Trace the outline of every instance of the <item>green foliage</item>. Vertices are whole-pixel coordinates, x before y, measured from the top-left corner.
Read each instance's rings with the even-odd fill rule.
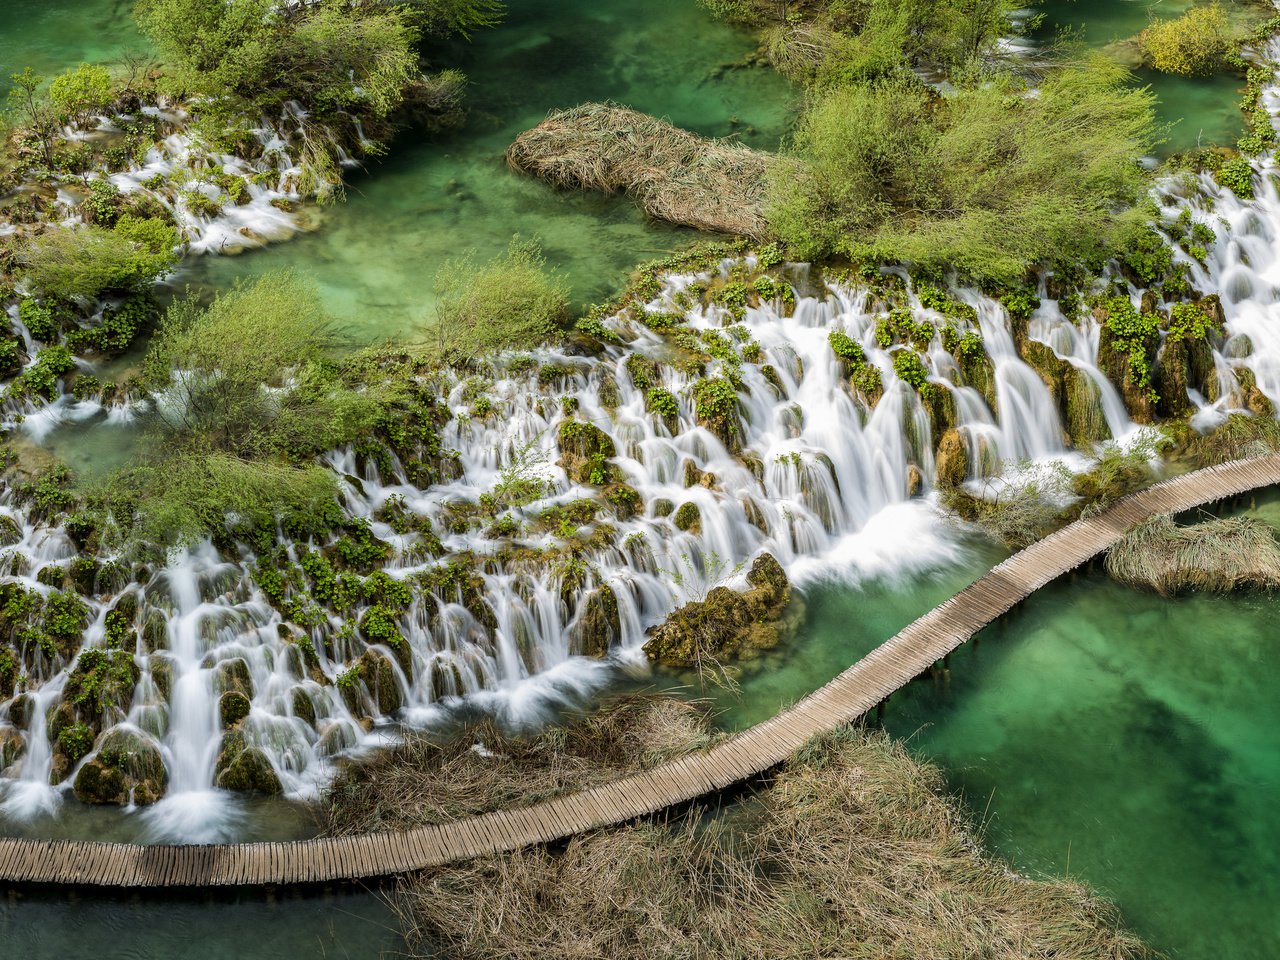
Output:
[[[62,326],[62,319],[51,306],[28,296],[19,303],[19,317],[33,338],[44,343],[54,343],[58,341]]]
[[[1226,16],[1217,2],[1194,7],[1178,19],[1156,22],[1138,34],[1138,43],[1147,63],[1156,70],[1188,76],[1201,76],[1210,74],[1222,68],[1231,45],[1228,33]]]
[[[76,763],[91,751],[95,739],[93,731],[86,723],[77,722],[62,729],[58,735],[58,742],[61,750],[72,763]]]
[[[1166,339],[1173,342],[1185,340],[1200,340],[1220,328],[1213,319],[1197,305],[1190,303],[1178,303],[1171,306]]]
[[[933,387],[928,382],[928,371],[921,358],[914,350],[904,348],[895,351],[892,356],[895,374],[902,380],[914,388],[922,397],[929,398],[932,394]]]
[[[830,333],[828,339],[833,352],[837,357],[851,364],[861,364],[866,362],[865,352],[859,343],[843,332],[837,330]]]
[[[804,260],[843,254],[855,260],[899,260],[932,270],[951,265],[970,278],[1015,284],[1036,264],[1097,262],[1113,243],[1124,218],[1118,212],[1133,205],[1147,180],[1135,159],[1151,150],[1154,126],[1152,94],[1130,87],[1125,70],[1099,60],[1050,72],[1033,97],[1014,77],[1001,76],[941,98],[914,80],[882,80],[820,91],[801,118],[791,149],[794,162],[780,164],[771,186],[770,227]]]
[[[500,23],[506,11],[505,3],[500,0],[409,0],[408,5],[414,21],[424,33],[438,36],[459,35],[469,39],[474,31],[493,27]]]
[[[1151,359],[1159,339],[1159,317],[1154,314],[1140,313],[1126,297],[1111,297],[1099,300],[1096,305],[1102,307],[1105,312],[1105,323],[1112,338],[1111,343],[1114,350],[1128,355],[1130,372],[1134,383],[1144,389],[1150,388],[1152,380]]]
[[[53,636],[62,639],[73,639],[79,636],[87,621],[89,612],[83,600],[74,593],[53,592],[46,598],[43,624],[47,632]]]
[[[49,87],[49,97],[54,108],[63,119],[69,121],[82,121],[89,116],[104,111],[112,100],[113,92],[110,73],[105,67],[83,63],[54,78]]]
[[[512,240],[506,254],[479,265],[472,253],[445,262],[435,276],[436,320],[432,334],[444,356],[468,358],[499,350],[528,349],[559,334],[568,316],[568,285],[563,275],[548,270],[537,241],[522,241],[517,237]]]
[[[1150,286],[1164,277],[1173,265],[1172,250],[1162,237],[1154,229],[1144,228],[1133,232],[1124,244],[1124,248],[1120,255],[1121,262],[1133,272],[1143,285]]]
[[[127,708],[132,699],[134,688],[141,674],[131,652],[124,650],[105,650],[94,648],[82,651],[67,682],[67,692],[71,701],[91,716],[98,716],[111,705],[123,710]]]
[[[693,393],[698,420],[705,423],[731,425],[733,431],[737,430],[738,394],[731,381],[724,377],[716,377],[698,381],[694,386]]]
[[[324,0],[302,4],[279,4],[269,0],[138,0],[136,11],[140,26],[172,69],[176,86],[215,98],[207,105],[251,114],[295,98],[328,116],[344,110],[378,118],[386,117],[401,101],[405,87],[418,75],[414,28],[408,22],[406,11],[398,5]]]
[[[1254,197],[1253,170],[1248,158],[1244,156],[1235,156],[1221,164],[1216,173],[1216,178],[1220,184],[1231,190],[1239,197],[1243,199],[1250,199]]]
[[[51,345],[39,351],[34,364],[24,370],[11,383],[9,387],[10,395],[18,397],[43,398],[51,401],[59,397],[58,379],[76,368],[75,362],[68,349],[62,345]]]
[[[1273,71],[1264,67],[1250,67],[1247,73],[1247,87],[1241,103],[1241,110],[1245,115],[1248,131],[1238,142],[1238,149],[1245,154],[1256,155],[1277,142],[1277,136],[1272,121],[1271,114],[1261,100],[1263,86],[1271,81],[1274,76]]]
[[[646,393],[646,410],[656,414],[662,419],[669,422],[673,422],[677,419],[679,412],[679,405],[675,396],[670,392],[660,387],[651,387]]]
[[[134,341],[141,330],[151,322],[154,306],[149,294],[134,294],[120,304],[103,308],[101,321],[93,327],[74,330],[67,338],[67,346],[75,352],[91,349],[103,353],[118,353],[127,349]]]
[[[119,214],[120,204],[120,191],[110,180],[96,179],[89,182],[89,195],[84,202],[86,216],[90,223],[108,227],[114,224]]]
[[[159,222],[121,217],[115,228],[110,230],[93,225],[47,231],[29,242],[19,253],[23,278],[40,294],[66,299],[96,299],[109,293],[127,293],[147,288],[176,263],[177,232]]]

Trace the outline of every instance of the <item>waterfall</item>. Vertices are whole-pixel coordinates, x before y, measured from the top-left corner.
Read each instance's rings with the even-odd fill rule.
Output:
[[[106,618],[126,600],[137,611],[120,645],[135,656],[140,675],[133,701],[102,719],[102,729],[123,727],[161,755],[168,780],[164,798],[149,811],[156,836],[213,839],[238,815],[218,783],[231,744],[261,761],[286,796],[308,796],[326,781],[334,756],[376,742],[390,721],[429,724],[464,702],[519,724],[599,686],[620,670],[642,670],[644,633],[679,606],[719,583],[740,584],[742,566],[767,550],[797,583],[921,572],[956,560],[962,547],[934,507],[940,434],[954,429],[968,453],[966,479],[974,491],[1003,464],[1076,456],[1046,368],[1059,364],[1097,408],[1097,434],[1122,441],[1136,429],[1117,390],[1100,367],[1098,321],[1069,315],[1042,278],[1037,305],[1015,323],[1004,304],[974,289],[950,291],[959,308],[943,315],[897,274],[870,284],[833,279],[820,290],[733,308],[690,295],[753,270],[752,259],[665,277],[653,298],[603,321],[610,336],[593,355],[553,347],[493,359],[481,372],[443,373],[441,446],[455,454],[445,475],[424,489],[399,459],[332,450],[326,463],[342,481],[343,508],[390,548],[382,570],[409,594],[390,614],[393,629],[374,634],[365,620],[376,605],[362,594],[343,612],[320,606],[286,620],[282,605],[305,596],[306,578],[282,579],[277,597],[263,587],[264,574],[306,567],[326,544],[286,542],[280,558],[259,558],[249,549],[195,545],[123,584],[99,578],[89,598],[83,650],[106,648]],[[1201,424],[1239,408],[1248,383],[1280,403],[1280,330],[1275,323],[1280,277],[1280,204],[1270,152],[1257,160],[1256,198],[1243,202],[1208,178],[1159,184],[1156,198],[1170,218],[1185,210],[1217,236],[1203,263],[1179,248],[1174,253],[1196,291],[1221,291],[1227,338],[1213,354],[1211,393],[1187,391]],[[0,744],[23,742],[0,782],[4,813],[15,818],[51,809],[95,753],[66,764],[49,726],[77,661],[73,653],[33,656],[23,726],[11,717],[17,698],[0,707]],[[77,553],[67,531],[47,527],[8,489],[0,491],[0,509],[20,534],[0,555],[7,578],[44,597]],[[63,399],[48,407],[11,410],[37,440],[60,421],[131,414],[134,404]],[[607,440],[596,479],[571,464],[560,439],[566,427]],[[703,415],[698,394],[708,382],[731,384],[730,414]],[[536,492],[489,509],[481,505],[516,471]],[[914,326],[910,347],[881,329],[888,303],[905,312]],[[855,344],[869,377],[860,385],[833,347],[833,336]],[[981,344],[975,367],[963,363],[943,332]],[[246,217],[275,190],[258,178]],[[924,372],[913,378],[899,361],[914,349]],[[264,129],[264,156],[284,151]],[[1280,95],[1269,87],[1263,101],[1274,114]],[[289,161],[278,158],[276,169],[284,187]],[[202,243],[218,236],[212,224],[203,224]]]

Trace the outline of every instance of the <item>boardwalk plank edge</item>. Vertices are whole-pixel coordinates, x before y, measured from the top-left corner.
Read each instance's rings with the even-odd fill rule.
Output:
[[[711,748],[608,783],[515,810],[493,812],[449,823],[416,827],[397,833],[270,843],[147,846],[85,841],[0,838],[0,881],[104,887],[204,887],[305,883],[376,878],[522,848],[617,824],[686,803],[776,766],[809,739],[866,714],[1030,595],[1108,549],[1136,523],[1162,513],[1176,513],[1280,483],[1280,454],[1217,465],[1167,480],[1121,499],[1104,511],[1076,521],[1010,557],[894,635],[822,687],[771,718]]]

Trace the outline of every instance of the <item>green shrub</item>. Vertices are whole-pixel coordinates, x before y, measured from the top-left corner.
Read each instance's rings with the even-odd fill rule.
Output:
[[[82,120],[88,116],[104,111],[110,103],[113,95],[110,73],[106,68],[82,62],[76,67],[54,78],[49,87],[49,97],[53,106],[64,120]]]
[[[44,343],[56,343],[61,335],[62,319],[50,306],[28,296],[19,303],[19,317],[33,338]]]
[[[96,179],[89,182],[89,195],[84,202],[87,219],[92,223],[102,226],[111,226],[116,221],[120,207],[120,191],[113,183],[104,179]]]
[[[125,293],[147,288],[176,263],[176,235],[170,226],[166,232],[149,225],[157,221],[137,221],[123,216],[113,230],[91,225],[72,229],[50,230],[29,242],[19,253],[23,278],[40,294],[67,299],[95,299],[109,293]]]
[[[1148,64],[1158,71],[1189,76],[1200,76],[1212,73],[1221,68],[1230,47],[1226,17],[1218,3],[1195,7],[1177,19],[1153,23],[1138,35],[1138,43]]]
[[[436,321],[432,335],[443,354],[465,359],[493,351],[534,347],[560,333],[568,316],[568,284],[562,275],[549,271],[537,242],[513,239],[506,254],[484,264],[477,264],[473,253],[445,262],[435,277]]]
[[[1231,190],[1239,197],[1243,199],[1250,199],[1254,197],[1253,170],[1248,158],[1244,156],[1236,156],[1222,163],[1215,175],[1219,183]]]
[[[40,397],[51,401],[59,397],[58,379],[76,368],[74,359],[67,348],[62,345],[53,345],[40,350],[34,364],[23,371],[10,385],[10,392],[16,396],[32,398]]]

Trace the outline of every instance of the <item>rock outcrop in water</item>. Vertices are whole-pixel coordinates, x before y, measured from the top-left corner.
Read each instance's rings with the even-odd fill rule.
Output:
[[[689,602],[670,615],[665,622],[651,630],[643,649],[650,661],[669,667],[695,667],[708,663],[718,663],[751,652],[773,648],[793,631],[804,615],[789,614],[787,608],[791,598],[791,587],[785,572],[772,555],[765,553],[756,558],[747,575],[748,590],[740,593],[723,586],[715,586],[703,600]]]
[[[168,775],[157,744],[136,728],[121,726],[107,731],[101,738],[94,753],[80,767],[74,780],[74,791],[77,798],[86,803],[101,805],[150,805],[163,797],[168,783]]]

